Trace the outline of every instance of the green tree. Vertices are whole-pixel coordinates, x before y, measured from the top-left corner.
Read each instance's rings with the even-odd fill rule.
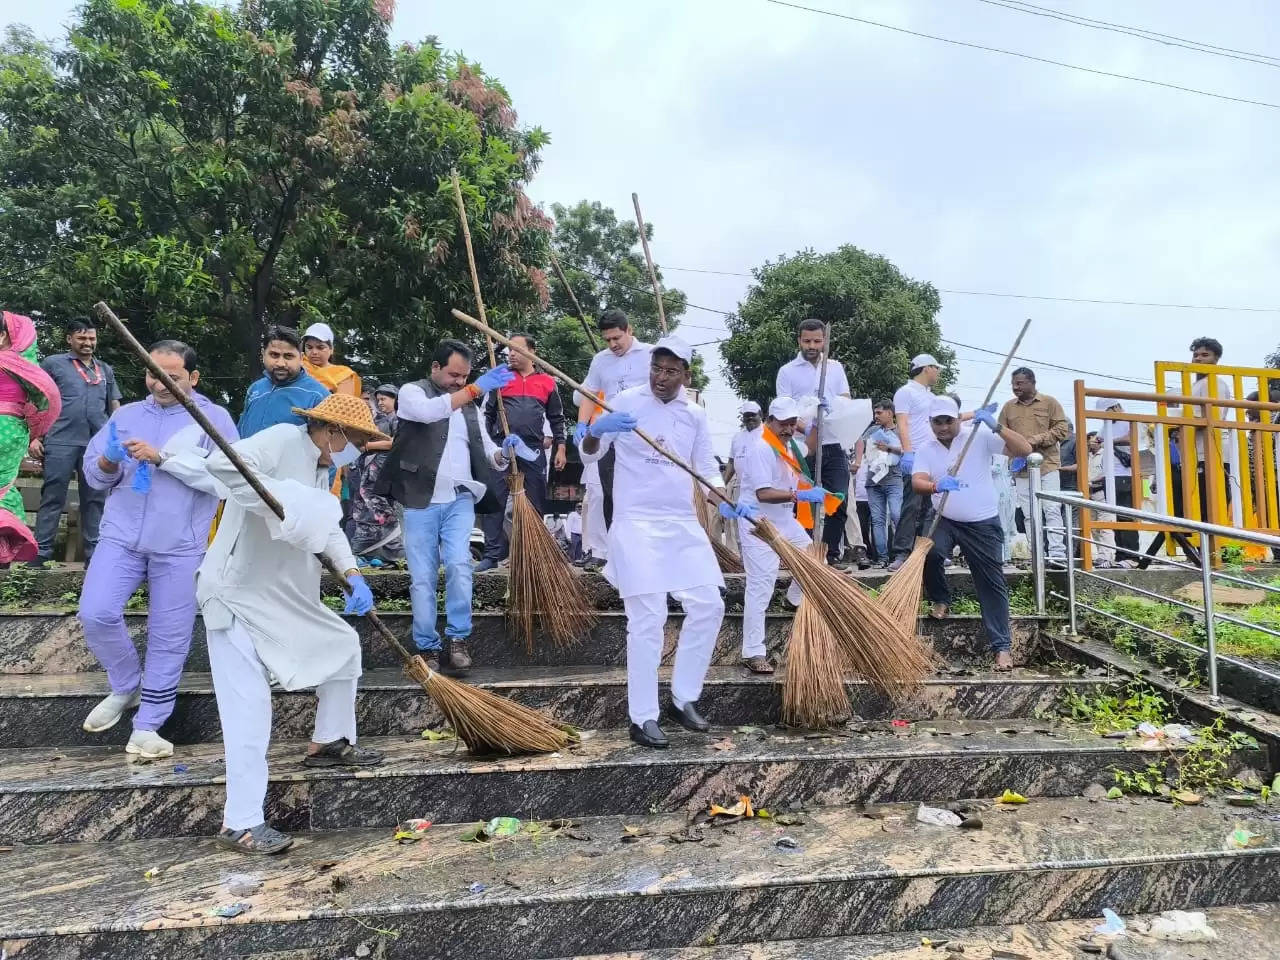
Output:
[[[1267,368],[1280,369],[1280,346],[1275,351],[1264,358],[1264,364]]]
[[[143,339],[175,335],[199,349],[206,374],[236,397],[258,367],[258,339],[269,322],[305,325],[321,318],[335,326],[343,359],[365,372],[392,380],[421,375],[439,337],[465,335],[447,310],[473,301],[449,180],[455,167],[463,181],[485,296],[498,311],[545,307],[549,294],[544,273],[551,224],[522,191],[548,138],[541,129],[520,127],[505,89],[460,55],[445,53],[434,38],[392,49],[387,36],[394,0],[245,0],[227,8],[188,0],[86,0],[64,46],[54,50],[12,30],[0,54],[0,273],[0,303],[38,316],[49,329],[105,298]]]
[[[807,317],[828,321],[832,326],[831,356],[844,364],[854,397],[888,398],[905,382],[911,356],[929,351],[945,365],[939,390],[950,382],[953,353],[942,345],[936,315],[942,304],[933,285],[910,279],[885,258],[845,244],[833,252],[821,255],[809,250],[768,262],[753,271],[754,281],[736,315],[728,320],[731,337],[720,345],[730,383],[739,394],[765,405],[774,395],[777,370],[796,355],[797,325]]]

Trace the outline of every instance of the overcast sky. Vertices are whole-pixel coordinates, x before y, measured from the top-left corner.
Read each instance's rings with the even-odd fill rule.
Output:
[[[635,190],[656,230],[654,257],[694,304],[732,312],[748,287],[747,277],[676,271],[676,267],[743,273],[764,260],[808,246],[823,252],[847,242],[887,256],[907,274],[942,289],[944,338],[1003,352],[1025,316],[1033,318],[1022,356],[1151,383],[1155,359],[1185,360],[1193,337],[1215,335],[1226,347],[1224,362],[1255,365],[1280,342],[1280,312],[1232,312],[1019,300],[945,292],[970,291],[1207,305],[1273,307],[1280,249],[1277,108],[1240,104],[961,47],[756,0],[653,0],[644,4],[575,0],[400,0],[394,38],[413,41],[432,33],[479,62],[508,88],[523,123],[544,126],[552,140],[530,194],[541,203],[599,200],[626,217]],[[1280,67],[1212,56],[1013,11],[981,0],[808,0],[808,5],[971,43],[1280,105]],[[1280,58],[1280,23],[1273,0],[1036,0],[1041,6]],[[67,0],[0,0],[0,22],[27,22],[43,35],[57,36],[75,4]],[[959,392],[968,407],[981,400],[999,364],[998,358],[957,347]],[[707,398],[721,454],[734,428],[736,400],[718,376]],[[681,329],[694,344],[725,336],[722,315],[690,308]],[[1074,375],[1033,364],[1041,387],[1069,406]],[[1090,386],[1142,387],[1089,375]],[[714,368],[721,362],[715,344],[701,348]]]

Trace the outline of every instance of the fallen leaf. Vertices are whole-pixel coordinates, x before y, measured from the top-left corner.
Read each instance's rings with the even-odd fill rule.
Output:
[[[1243,827],[1238,827],[1227,837],[1227,844],[1228,848],[1245,849],[1265,845],[1266,839],[1263,835],[1255,833]]]
[[[750,797],[746,795],[741,795],[737,803],[727,808],[714,803],[710,808],[708,816],[738,816],[746,818],[750,818],[754,815],[751,803]]]
[[[144,879],[149,881],[155,879],[165,869],[161,867],[154,867],[144,871]]]
[[[428,831],[432,825],[431,821],[420,818],[415,818],[400,823],[392,839],[401,843],[409,843],[424,839]]]
[[[1202,798],[1200,795],[1188,790],[1179,790],[1173,792],[1171,795],[1173,799],[1185,805],[1196,805],[1202,803]]]
[[[1026,797],[1013,791],[1006,789],[1001,796],[997,798],[996,802],[1006,804],[1024,804],[1028,802]]]
[[[519,819],[512,817],[497,817],[492,819],[484,826],[483,831],[487,837],[504,837],[514,835],[521,830],[522,824]]]
[[[711,744],[711,748],[718,751],[727,751],[736,749],[736,746],[732,740],[725,738]]]
[[[423,739],[434,742],[440,741],[457,740],[456,733],[451,730],[436,731],[428,728],[423,730],[421,735]]]
[[[758,818],[763,818],[768,819],[772,817],[772,814],[766,809],[759,809],[755,811],[755,816]]]
[[[1123,796],[1123,791],[1118,787],[1113,786],[1106,792],[1106,799],[1112,800],[1117,799],[1121,799]]]

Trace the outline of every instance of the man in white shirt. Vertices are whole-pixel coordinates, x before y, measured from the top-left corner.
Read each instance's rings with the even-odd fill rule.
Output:
[[[575,444],[581,447],[588,425],[600,409],[589,401],[600,398],[608,402],[624,390],[644,384],[648,381],[651,346],[636,339],[625,314],[620,309],[612,308],[604,311],[598,322],[598,329],[607,346],[594,356],[583,384],[591,393],[587,398],[576,392],[573,399],[579,407],[578,423],[575,434]],[[588,513],[585,519],[584,543],[589,539],[592,543],[591,553],[597,559],[604,559],[603,541],[607,543],[607,531],[612,522],[614,457],[610,455],[585,467],[582,479],[587,488]]]
[[[850,388],[843,365],[828,357],[823,393],[819,396],[819,383],[822,378],[821,359],[826,342],[825,323],[817,319],[805,319],[800,325],[798,336],[799,354],[779,370],[776,379],[776,396],[797,399],[808,396],[818,396],[821,403],[827,404],[833,396],[850,397]],[[850,466],[848,454],[824,425],[822,437],[811,438],[809,459],[811,471],[816,461],[812,454],[818,444],[823,447],[822,476],[812,479],[828,491],[846,496],[844,501],[826,520],[823,529],[823,539],[827,547],[828,563],[834,564],[840,561],[840,549],[847,513],[847,494],[850,484]],[[809,431],[810,424],[800,422],[800,430]],[[859,558],[866,555],[863,547]]]
[[[1012,668],[1008,589],[1003,574],[1003,530],[1000,524],[998,496],[990,468],[991,456],[1027,457],[1033,449],[1025,437],[1000,424],[992,410],[984,408],[974,412],[974,424],[962,428],[959,410],[951,399],[937,396],[931,404],[929,422],[933,438],[916,449],[912,479],[916,494],[933,497],[933,506],[943,515],[933,536],[934,546],[926,558],[924,581],[926,593],[933,606],[931,617],[946,617],[951,599],[943,562],[958,544],[973,576],[984,625],[995,657],[995,669],[1002,671]],[[979,431],[962,463],[955,465],[971,431]]]
[[[686,613],[674,662],[668,716],[689,730],[705,733],[710,727],[696,707],[723,617],[722,578],[711,544],[695,513],[687,474],[643,441],[635,431],[640,430],[687,463],[718,490],[724,487],[713,452],[705,410],[688,400],[683,385],[692,360],[692,348],[679,337],[668,336],[652,347],[649,383],[624,390],[610,402],[614,412],[602,414],[590,426],[580,448],[585,462],[597,462],[613,450],[616,470],[616,509],[609,531],[609,559],[603,574],[619,591],[627,616],[628,703],[631,739],[642,746],[664,749],[669,742],[659,726],[658,669],[662,653],[669,594],[680,601]],[[734,512],[721,502],[721,513]]]
[[[582,552],[582,522],[581,505],[564,517],[564,531],[568,541],[568,555],[571,562],[576,562],[580,559]]]
[[[1206,431],[1198,428],[1195,432],[1195,444],[1197,464],[1197,479],[1200,507],[1200,520],[1209,522],[1209,498],[1215,494],[1209,489],[1206,479]],[[1233,399],[1230,381],[1225,377],[1203,373],[1196,373],[1191,395],[1198,397],[1224,399]],[[1190,347],[1192,364],[1218,365],[1224,349],[1220,342],[1212,338],[1202,337],[1193,341]],[[1228,460],[1231,432],[1222,429],[1219,444],[1219,460],[1225,480],[1225,500],[1228,507],[1231,503],[1231,472]],[[1213,419],[1226,420],[1230,415],[1227,408],[1213,407]],[[1214,518],[1218,524],[1231,525],[1230,514]],[[1205,416],[1204,406],[1194,406],[1192,410],[1195,416]],[[1214,393],[1210,393],[1210,383],[1214,385]]]
[[[750,438],[738,460],[741,482],[738,504],[767,519],[794,545],[805,549],[812,539],[795,517],[795,504],[801,500],[821,505],[826,491],[819,487],[797,491],[798,474],[763,436],[766,430],[785,450],[797,429],[798,408],[795,399],[777,396],[770,405],[769,416],[760,434]],[[765,638],[765,615],[775,587],[780,561],[774,550],[753,534],[750,519],[738,519],[742,559],[746,576],[745,584],[742,657],[744,666],[756,674],[773,674],[774,667],[767,657]],[[787,600],[794,606],[801,602],[799,582],[793,579],[787,593]]]
[[[892,556],[889,571],[895,571],[900,568],[914,547],[915,540],[929,517],[929,501],[915,491],[912,478],[916,452],[934,440],[930,422],[930,411],[936,397],[932,389],[940,377],[940,364],[931,354],[919,354],[911,360],[908,381],[894,394],[893,403],[901,447],[899,468],[903,479],[902,499],[898,522],[890,549]]]
[[[736,434],[731,442],[729,461],[724,475],[727,486],[727,495],[729,499],[736,502],[741,488],[741,482],[739,461],[752,440],[758,436],[762,427],[760,405],[753,401],[746,401],[739,407],[742,429]],[[736,553],[740,552],[737,522],[724,521],[723,526],[724,539],[727,546]]]
[[[433,670],[440,670],[442,643],[437,628],[437,591],[439,567],[444,564],[446,582],[444,659],[454,673],[463,674],[473,665],[466,644],[472,629],[472,564],[469,545],[476,514],[501,511],[506,493],[487,486],[491,466],[502,472],[515,455],[531,461],[536,455],[515,432],[506,438],[500,450],[480,424],[476,402],[489,391],[505,386],[514,376],[505,364],[497,366],[467,386],[471,368],[471,349],[457,340],[443,340],[435,350],[429,378],[400,387],[397,432],[376,491],[398,504],[410,576],[414,642]]]

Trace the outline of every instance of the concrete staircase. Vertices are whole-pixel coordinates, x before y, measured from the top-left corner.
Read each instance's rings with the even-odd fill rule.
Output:
[[[646,752],[626,739],[624,624],[608,586],[590,580],[603,617],[591,638],[572,650],[525,653],[505,637],[499,605],[505,584],[499,574],[478,576],[474,682],[580,727],[582,744],[557,756],[473,759],[455,741],[423,739],[442,718],[376,639],[368,636],[358,709],[363,742],[387,751],[386,765],[357,772],[307,769],[298,762],[310,731],[312,696],[277,693],[268,804],[270,820],[299,837],[293,850],[271,861],[219,852],[208,838],[220,824],[224,764],[201,627],[167,735],[181,746],[169,762],[126,760],[127,723],[94,738],[79,723],[107,687],[67,608],[80,574],[56,571],[0,589],[24,608],[0,613],[0,936],[5,958],[162,957],[348,958],[352,957],[559,958],[604,954],[652,960],[915,958],[922,935],[969,944],[965,957],[989,958],[997,948],[1034,960],[1086,955],[1070,952],[1106,906],[1126,915],[1175,908],[1212,907],[1224,940],[1193,953],[1128,953],[1139,959],[1276,957],[1280,912],[1280,807],[1175,806],[1150,800],[1088,801],[1085,787],[1145,766],[1152,755],[1054,721],[1051,708],[1066,692],[1093,693],[1124,680],[1126,667],[1085,643],[1044,640],[1061,629],[1056,618],[1017,617],[1014,673],[989,673],[977,617],[919,623],[940,656],[937,673],[905,701],[895,705],[858,682],[848,686],[856,721],[832,732],[777,728],[780,685],[739,668],[741,578],[731,578],[726,619],[702,705],[716,727],[708,737],[673,729],[670,751]],[[1280,756],[1280,723],[1254,710],[1231,723],[1260,740],[1236,760],[1268,772]],[[373,578],[388,624],[407,637],[406,578],[390,573]],[[915,821],[918,802],[964,801],[979,830],[934,826]],[[706,822],[710,804],[731,805],[744,793],[771,817]],[[483,841],[461,839],[495,816],[520,818],[520,832]],[[397,843],[395,825],[416,816],[436,822],[421,841]],[[782,611],[770,619],[770,644],[779,653],[790,623]],[[1260,836],[1245,850],[1224,842],[1237,826]],[[993,803],[1006,788],[1030,798],[1025,806]],[[1198,720],[1213,715],[1202,697],[1184,703]],[[146,615],[129,616],[141,643]]]

